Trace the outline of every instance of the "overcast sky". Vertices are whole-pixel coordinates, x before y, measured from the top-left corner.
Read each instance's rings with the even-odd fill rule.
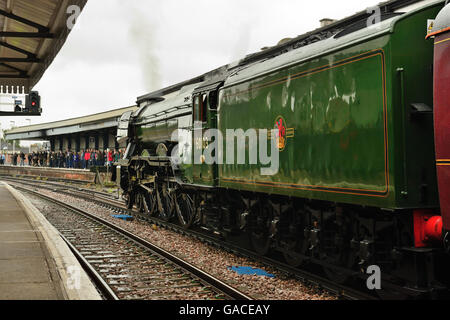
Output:
[[[161,88],[196,76],[241,58],[247,54],[259,51],[262,47],[275,45],[281,39],[299,35],[319,27],[321,18],[340,19],[377,4],[378,0],[324,0],[316,1],[294,0],[89,0],[77,23],[58,56],[35,88],[42,96],[43,116],[38,118],[32,117],[32,124],[61,120],[133,105],[136,97]],[[29,125],[25,118],[2,118],[2,129],[9,129],[11,120],[15,121],[16,126]]]

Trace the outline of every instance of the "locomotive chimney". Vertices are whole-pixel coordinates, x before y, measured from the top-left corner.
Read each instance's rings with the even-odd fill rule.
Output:
[[[325,19],[320,20],[321,27],[324,27],[329,25],[337,21],[337,20],[332,19],[328,18],[323,18]]]

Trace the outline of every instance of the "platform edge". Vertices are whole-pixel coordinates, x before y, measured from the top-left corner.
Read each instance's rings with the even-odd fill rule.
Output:
[[[61,288],[68,300],[102,300],[101,296],[80,264],[75,256],[64,241],[55,227],[51,225],[38,209],[26,197],[6,183],[4,183],[7,188],[24,210],[30,222],[35,229],[40,232],[50,253],[50,258],[54,261],[60,280]],[[74,286],[70,285],[73,281],[68,269],[73,266],[75,270],[79,270],[79,289]]]

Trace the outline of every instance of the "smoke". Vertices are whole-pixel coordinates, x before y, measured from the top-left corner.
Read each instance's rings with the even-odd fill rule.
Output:
[[[251,39],[252,26],[250,22],[247,21],[240,24],[239,28],[237,28],[237,32],[238,36],[235,44],[231,53],[231,62],[244,58],[249,52],[248,51],[250,47]]]
[[[162,84],[160,72],[160,63],[156,51],[157,39],[156,35],[157,27],[155,22],[151,23],[150,19],[155,16],[154,14],[145,16],[142,12],[142,8],[138,8],[132,6],[127,8],[130,10],[131,24],[129,29],[130,39],[133,44],[141,62],[141,75],[146,89],[150,92],[160,89]]]

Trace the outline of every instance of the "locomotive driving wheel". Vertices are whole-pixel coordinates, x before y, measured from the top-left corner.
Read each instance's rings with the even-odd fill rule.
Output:
[[[355,262],[354,256],[350,247],[351,234],[345,226],[350,226],[352,222],[347,217],[340,213],[338,218],[328,220],[323,231],[323,245],[321,245],[321,259],[328,265],[324,265],[323,269],[328,278],[338,283],[342,284],[348,282],[350,278],[349,272],[345,272],[354,266]],[[333,268],[332,266],[336,266],[338,268]]]
[[[349,250],[339,247],[335,247],[334,252],[328,252],[324,255],[323,259],[325,263],[346,269],[351,268],[353,264],[352,261]],[[324,266],[324,271],[328,278],[340,284],[346,283],[350,278],[349,273],[348,273],[341,269]]]
[[[166,183],[162,183],[157,193],[159,208],[159,217],[164,220],[167,221],[171,220],[171,219],[173,215],[174,208],[172,195],[171,195],[168,184]]]
[[[144,212],[143,197],[143,192],[141,191],[136,193],[135,198],[136,207],[140,213],[142,213]]]
[[[133,208],[135,201],[135,196],[133,192],[129,192],[123,195],[124,200],[125,198],[125,204],[126,202],[127,209],[131,210]]]
[[[287,243],[286,250],[288,250],[283,252],[283,255],[287,263],[295,268],[303,266],[305,264],[305,260],[304,255],[306,255],[308,248],[307,241],[297,240],[291,240],[291,241]]]
[[[261,200],[257,202],[253,207],[251,211],[250,220],[250,226],[249,231],[250,241],[252,246],[256,253],[263,256],[268,254],[270,251],[271,240],[270,235],[270,225],[273,219],[273,208],[269,202]]]
[[[284,241],[285,244],[283,254],[286,262],[290,265],[294,267],[300,267],[305,264],[305,260],[304,256],[308,253],[308,242],[304,234],[304,230],[307,225],[307,216],[305,212],[297,212],[292,208],[286,213],[288,225],[287,230],[287,237]]]
[[[149,192],[145,190],[142,194],[143,200],[143,205],[144,211],[142,211],[150,216],[154,216],[157,211],[156,209],[157,203],[154,192],[155,191]]]
[[[179,190],[176,192],[175,201],[175,208],[177,213],[178,219],[183,228],[187,229],[191,226],[195,219],[195,212],[196,214],[194,203],[192,196],[188,193],[183,192]]]

